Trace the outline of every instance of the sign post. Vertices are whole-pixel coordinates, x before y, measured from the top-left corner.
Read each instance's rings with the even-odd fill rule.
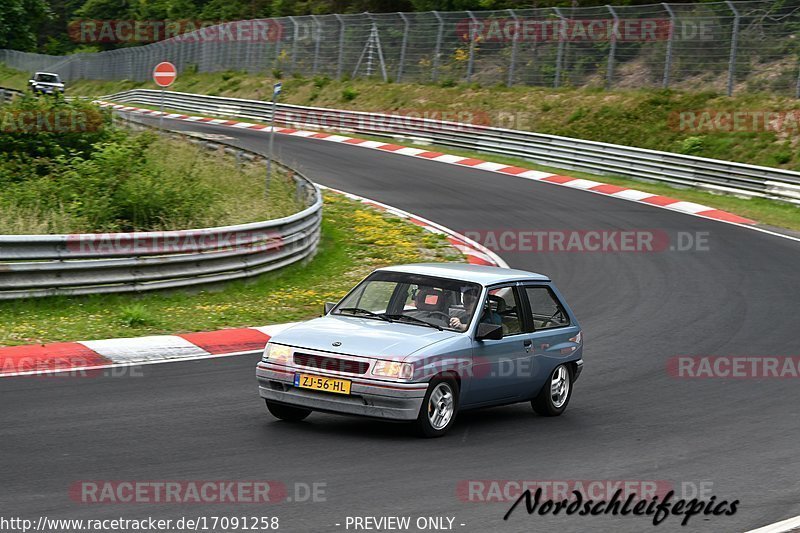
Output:
[[[265,197],[269,198],[269,194],[271,175],[271,171],[273,155],[273,150],[275,130],[275,123],[276,103],[277,99],[281,92],[282,88],[282,83],[278,82],[273,87],[272,101],[270,121],[270,135],[267,164],[267,172],[265,186]]]
[[[164,88],[169,87],[175,80],[177,76],[177,69],[171,62],[160,62],[155,67],[153,71],[153,79],[155,83],[161,87],[159,125],[159,129],[163,129]]]

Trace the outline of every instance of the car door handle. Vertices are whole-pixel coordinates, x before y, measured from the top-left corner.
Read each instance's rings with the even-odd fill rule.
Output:
[[[531,349],[532,345],[532,341],[530,340],[524,340],[523,343],[526,353],[527,351],[528,353]]]

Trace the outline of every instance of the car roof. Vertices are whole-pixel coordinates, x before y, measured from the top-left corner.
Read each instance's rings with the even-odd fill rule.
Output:
[[[42,74],[50,75],[59,77],[59,74],[55,73],[40,71],[38,71],[34,73],[34,76]]]
[[[520,270],[490,266],[458,263],[417,263],[380,268],[379,271],[387,271],[411,273],[478,283],[482,285],[490,285],[498,283],[521,281],[551,281],[548,277],[541,274]]]

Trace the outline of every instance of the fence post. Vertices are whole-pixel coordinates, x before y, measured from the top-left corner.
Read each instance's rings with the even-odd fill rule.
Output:
[[[337,14],[335,16],[340,25],[339,38],[338,48],[339,47],[338,53],[337,79],[342,80],[343,64],[344,49],[345,31],[345,24],[344,19],[341,15]]]
[[[276,39],[275,48],[274,61],[274,65],[273,70],[279,70],[279,63],[282,46],[283,33],[282,29],[283,25],[281,22],[281,30],[278,34]]]
[[[676,22],[676,18],[674,12],[668,3],[662,3],[662,5],[668,13],[670,17],[670,27],[665,57],[665,63],[663,77],[662,88],[666,89],[669,87],[671,66],[672,65],[674,37]]]
[[[290,71],[293,75],[295,72],[296,64],[297,48],[299,36],[299,27],[294,16],[288,16],[293,25],[293,38],[291,60]]]
[[[619,29],[619,19],[613,7],[607,4],[606,7],[614,19],[610,44],[608,60],[607,71],[606,88],[609,89],[612,87],[613,81],[615,56],[617,40],[617,36]]]
[[[434,52],[432,70],[432,81],[436,82],[438,78],[439,62],[439,57],[441,50],[442,39],[443,37],[444,23],[442,17],[437,11],[432,11],[438,22],[438,29],[436,42]]]
[[[316,15],[310,15],[315,25],[316,32],[315,53],[313,62],[312,73],[313,75],[317,75],[320,46],[322,36],[321,25]]]
[[[474,63],[475,45],[476,41],[474,35],[477,28],[476,25],[478,21],[472,12],[468,10],[467,13],[471,20],[471,24],[468,31],[469,45],[469,53],[466,78],[466,82],[470,83],[472,75]]]
[[[800,59],[798,62],[798,75],[796,85],[795,97],[799,99],[800,99]]]
[[[737,54],[738,36],[739,32],[740,14],[739,12],[730,0],[726,0],[726,3],[734,14],[734,19],[731,37],[731,45],[729,63],[727,87],[727,95],[732,97],[735,75],[735,70]]]
[[[396,80],[399,84],[402,79],[403,72],[406,55],[407,46],[410,26],[408,18],[406,14],[402,12],[398,13],[402,19],[404,23],[404,29],[403,36],[400,53],[399,64],[397,72]]]
[[[507,86],[512,86],[514,83],[514,77],[518,46],[519,34],[521,30],[518,17],[513,9],[507,9],[510,16],[514,21],[516,27],[512,41],[512,46],[508,72]]]
[[[558,35],[558,43],[556,61],[554,83],[554,88],[560,88],[561,76],[564,53],[564,51],[566,44],[566,20],[559,7],[552,8],[560,20]]]

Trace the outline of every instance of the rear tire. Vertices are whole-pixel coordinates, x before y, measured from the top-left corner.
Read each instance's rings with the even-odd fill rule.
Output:
[[[270,413],[277,418],[289,422],[298,422],[303,420],[310,415],[311,410],[290,406],[265,400],[266,401],[266,405]]]
[[[569,365],[563,364],[556,367],[550,375],[547,380],[538,396],[531,403],[535,412],[542,416],[558,416],[562,414],[568,405],[572,392],[572,373]]]
[[[436,438],[445,435],[453,425],[458,411],[458,404],[459,390],[455,379],[451,377],[440,377],[432,380],[424,398],[416,424],[418,430],[422,436],[429,438]]]

